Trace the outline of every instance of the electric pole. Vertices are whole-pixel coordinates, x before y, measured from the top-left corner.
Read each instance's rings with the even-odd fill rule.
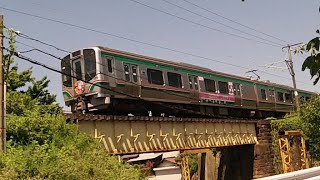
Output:
[[[3,57],[4,43],[3,45],[4,30],[3,15],[0,15],[0,55],[0,95],[0,137],[0,148],[2,153],[5,152],[6,146],[6,130],[5,125],[6,127],[5,119],[4,100],[4,74],[3,70],[4,56]]]
[[[303,43],[295,43],[297,44],[288,45],[282,48],[282,49],[287,48],[288,50],[288,60],[285,60],[287,66],[290,74],[292,78],[293,86],[294,90],[294,94],[295,102],[297,110],[301,109],[300,108],[299,98],[297,89],[296,84],[295,74],[293,66],[292,56],[291,51],[291,47],[296,46],[301,44]]]

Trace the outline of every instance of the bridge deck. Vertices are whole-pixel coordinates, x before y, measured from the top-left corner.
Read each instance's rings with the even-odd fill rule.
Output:
[[[67,115],[69,120],[77,123],[80,131],[89,134],[98,139],[102,142],[108,153],[115,154],[124,154],[146,152],[177,150],[186,150],[202,148],[208,148],[229,146],[251,144],[256,144],[257,142],[256,132],[255,128],[257,121],[249,120],[225,119],[212,119],[190,118],[180,118],[133,116],[135,117],[123,116],[82,115]]]

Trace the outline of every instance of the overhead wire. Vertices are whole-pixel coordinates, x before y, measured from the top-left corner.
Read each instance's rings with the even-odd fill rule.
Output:
[[[144,42],[130,38],[105,32],[86,27],[73,24],[50,18],[48,18],[41,16],[35,15],[28,13],[11,9],[4,7],[0,6],[0,8],[5,10],[17,13],[22,14],[33,17],[58,23],[70,26],[79,28],[81,29],[90,31],[98,33],[115,37],[128,40],[128,41],[137,42],[142,44],[160,48],[169,50],[171,48],[168,48],[161,46],[149,43]],[[263,44],[270,45],[276,47],[282,47],[277,45],[276,45],[251,39],[246,37],[241,36],[231,33],[226,32],[207,26],[201,24],[187,19],[183,18],[180,17],[167,12],[163,11],[163,13],[172,15],[175,17],[196,25],[202,26],[208,29],[219,32],[227,34],[250,41],[250,40],[258,42]],[[140,4],[140,2],[133,0],[129,0],[135,2],[136,2]],[[146,5],[148,7],[154,8],[153,7]],[[156,8],[155,8],[155,9],[160,10]]]
[[[208,20],[215,23],[231,29],[242,33],[259,39],[265,41],[266,41],[273,44],[281,46],[285,46],[283,45],[278,43],[264,38],[258,36],[244,31],[239,29],[226,24],[222,23],[218,21],[208,17],[195,12],[195,11],[190,10],[174,3],[167,0],[160,0],[167,3],[173,6],[177,7],[186,11],[193,14]]]
[[[112,89],[102,85],[96,84],[93,83],[84,79],[80,79],[77,77],[70,74],[68,74],[54,68],[32,59],[22,55],[21,54],[17,52],[13,52],[15,56],[21,59],[29,62],[36,65],[41,66],[49,70],[66,76],[80,80],[88,84],[93,85],[94,85],[103,89],[105,89],[112,92],[130,97],[134,99],[140,100],[151,104],[156,104],[166,108],[183,111],[191,112],[196,114],[210,116],[215,116],[212,114],[204,114],[200,112],[194,111],[189,109],[185,109],[180,107],[173,107],[167,104],[164,104],[160,102],[148,101],[144,99],[141,98],[141,97],[126,93],[116,90]],[[2,48],[6,50],[12,52],[11,50],[4,47]]]
[[[216,62],[223,64],[248,70],[253,70],[250,68],[246,67],[225,62],[226,61],[221,61],[214,59],[198,55],[183,51],[174,49],[149,43],[121,36],[97,30],[69,23],[53,19],[27,13],[11,9],[0,6],[0,8],[9,11],[17,13],[26,15],[32,17],[49,21],[77,28],[93,32],[110,36],[122,39],[141,44],[147,45],[174,52],[194,57],[211,61]],[[274,74],[269,73],[264,71],[259,71],[262,73],[281,78],[291,80],[290,78],[285,77]],[[29,38],[31,40],[36,38]],[[129,1],[133,1],[135,0],[131,0]],[[21,41],[20,44],[22,44]]]
[[[228,63],[224,61],[221,61],[206,57],[198,55],[183,51],[166,47],[153,44],[144,42],[137,40],[109,33],[81,26],[72,24],[57,20],[27,13],[3,7],[0,6],[0,8],[4,9],[5,10],[17,13],[22,14],[40,19],[41,19],[57,23],[62,24],[69,26],[74,27],[85,30],[93,32],[110,36],[126,40],[133,42],[158,48],[174,52],[190,56],[215,62],[216,62],[228,65],[235,67],[242,68],[242,69],[251,70],[251,68],[241,66],[232,64],[233,63]],[[263,73],[274,76],[283,78],[286,79],[290,79],[284,77],[273,74],[267,73],[268,72],[263,72]]]
[[[283,47],[280,45],[271,44],[266,42],[265,42],[253,39],[252,39],[242,36],[232,33],[231,33],[218,29],[205,25],[202,24],[185,18],[160,9],[156,8],[141,2],[134,0],[128,0],[130,1],[143,6],[154,10],[162,13],[176,18],[192,24],[211,30],[225,34],[236,37],[250,41],[254,41],[261,44],[269,45],[275,47]]]
[[[237,21],[230,18],[224,16],[213,11],[203,7],[194,3],[189,1],[190,0],[181,0],[183,1],[205,11],[222,18],[226,20],[239,25],[246,28],[256,32],[272,38],[283,42],[286,43],[287,43],[287,41],[272,35],[266,33],[262,31],[256,29],[244,24],[237,22]]]
[[[106,76],[109,77],[113,78],[117,80],[125,81],[125,82],[136,86],[143,87],[145,87],[144,86],[136,82],[132,82],[124,79],[113,76],[112,75],[101,72],[97,72],[97,74],[101,74]],[[30,50],[19,52],[21,54],[30,52],[35,51],[37,51],[43,53],[61,61],[63,61],[63,59],[54,55],[45,52],[39,49],[32,49]],[[158,89],[161,91],[169,95],[173,95],[179,97],[181,97],[198,101],[198,99],[190,97],[177,94],[169,92],[169,91]],[[95,63],[103,67],[107,68],[108,66],[102,63],[98,62]],[[114,70],[119,71],[123,71],[123,69],[114,68]],[[74,72],[74,70],[71,65],[67,64],[73,72]],[[139,77],[140,79],[148,81],[148,79],[146,78]],[[85,73],[80,73],[83,75],[88,75]]]
[[[93,85],[94,85],[103,89],[109,90],[109,91],[127,96],[135,99],[144,101],[148,103],[155,104],[171,109],[179,110],[182,111],[186,111],[201,115],[212,116],[223,118],[223,116],[217,116],[213,114],[204,114],[200,112],[191,110],[190,109],[186,109],[179,107],[173,107],[166,104],[160,103],[161,102],[148,101],[138,96],[133,95],[126,93],[124,93],[120,91],[114,90],[105,86],[99,85],[100,84],[95,84],[89,81],[83,79],[79,79],[82,81],[88,84]],[[65,73],[52,67],[46,65],[37,61],[22,55],[16,52],[14,52],[14,55],[19,58],[21,59],[29,62],[36,65],[41,66],[51,71],[64,75],[68,76],[72,78],[78,79],[80,78],[76,77],[70,74]],[[4,48],[5,50],[10,51],[9,49],[5,48]],[[293,108],[287,107],[288,109],[292,109]]]
[[[182,52],[181,50],[181,53],[195,57],[196,57],[210,61],[216,62],[227,65],[244,69],[248,70],[252,70],[252,68],[250,68],[233,64],[232,63],[228,63],[224,61],[221,61],[205,57],[193,54],[188,53],[186,52]],[[257,70],[260,72],[268,75],[285,79],[290,80],[292,79],[282,76],[266,72],[267,71],[261,70]],[[15,41],[28,47],[36,49],[35,47],[28,45],[19,41]],[[37,42],[41,41],[37,39],[33,38],[32,39],[29,35],[30,38],[27,39],[32,40],[37,40]],[[65,52],[69,52],[70,51],[64,50],[62,49],[64,53]],[[296,82],[304,83],[305,82],[299,81]],[[54,45],[50,45],[50,47],[54,46],[55,47]],[[57,49],[61,49],[61,48],[58,48],[57,46]],[[50,43],[45,43],[48,44]]]

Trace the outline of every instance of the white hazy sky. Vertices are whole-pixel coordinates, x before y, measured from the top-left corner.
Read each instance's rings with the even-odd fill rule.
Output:
[[[174,6],[162,0],[116,0],[97,0],[91,1],[79,0],[75,1],[57,0],[53,1],[47,0],[0,0],[0,6],[7,8],[61,21],[105,32],[106,34],[101,34],[48,21],[10,11],[0,8],[0,14],[4,15],[5,25],[15,29],[29,36],[57,46],[70,51],[98,45],[145,55],[188,63],[210,68],[214,70],[242,76],[246,76],[245,72],[249,69],[258,69],[258,73],[262,80],[269,80],[273,82],[291,86],[292,81],[284,63],[275,64],[279,69],[269,69],[264,66],[270,63],[282,61],[288,56],[283,52],[281,47],[289,43],[306,42],[315,36],[315,32],[319,25],[319,1],[283,0],[254,1],[228,0],[221,1],[213,0],[188,0],[213,12],[260,31],[278,38],[277,39],[261,34],[229,21],[191,5],[183,0],[166,0],[198,14],[202,17]],[[319,92],[319,85],[313,86],[308,72],[301,72],[301,66],[304,56],[293,55],[294,63],[298,88]],[[45,75],[51,80],[50,91],[57,95],[59,104],[63,104],[60,75],[35,65],[33,74],[37,79]],[[248,68],[242,68],[204,59],[134,42],[108,35],[107,33],[132,39],[201,56],[226,63]],[[59,60],[37,53],[24,54],[55,68],[60,68]],[[19,41],[46,51],[61,57],[67,55],[54,49],[19,37]],[[180,17],[180,19],[141,5],[133,1],[140,2],[150,6]],[[16,61],[23,70],[33,65],[18,59]],[[31,49],[18,43],[17,51],[22,51]]]

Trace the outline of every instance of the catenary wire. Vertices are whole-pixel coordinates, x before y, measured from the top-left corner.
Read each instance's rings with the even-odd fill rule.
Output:
[[[247,67],[236,65],[229,63],[223,62],[225,61],[220,61],[213,59],[197,55],[187,53],[191,56],[196,57],[210,61],[217,62],[223,64],[229,65],[235,67],[237,67],[248,70],[252,70],[252,69]],[[291,80],[291,79],[286,77],[270,73],[267,72],[263,70],[259,70],[259,72],[269,75],[276,77],[282,78],[284,79]],[[15,41],[18,43],[26,46],[32,48],[36,49],[35,47],[28,45],[19,41]],[[298,81],[296,82],[304,83],[306,82]],[[67,51],[67,52],[69,51],[65,50],[63,51]],[[36,39],[34,38],[33,38],[31,39]],[[60,47],[59,49],[61,49]]]
[[[191,111],[197,114],[201,114],[203,115],[201,112],[194,111],[189,109],[179,108],[174,107],[161,103],[156,103],[151,101],[147,101],[138,96],[136,96],[118,91],[96,84],[95,85],[95,86],[111,91],[119,94],[126,95],[126,96],[140,100],[142,100],[151,103],[158,104],[165,107],[173,109],[178,109],[182,111]],[[54,68],[48,66],[44,64],[27,57],[23,56],[19,53],[17,52],[13,52],[15,56],[19,58],[27,61],[34,64],[38,65],[55,72],[60,74],[68,76],[73,78],[78,79],[78,77],[76,77],[70,74],[65,73]],[[84,82],[93,85],[93,83],[89,81],[81,79]],[[6,51],[12,52],[12,51],[4,47],[2,48],[6,50],[8,50]],[[213,116],[209,114],[204,114],[207,115]],[[109,76],[114,78],[113,76],[107,75]],[[174,94],[172,95],[176,95],[178,94]],[[182,96],[180,97],[184,97],[186,96]],[[141,85],[140,85],[140,86],[144,87]],[[163,91],[166,92],[168,91]],[[123,80],[122,78],[121,80]],[[188,98],[190,98],[189,96]]]
[[[141,2],[134,0],[128,0],[130,1],[148,8],[160,12],[169,16],[171,16],[184,21],[192,24],[195,25],[206,28],[207,29],[218,32],[232,36],[236,37],[250,41],[252,41],[263,44],[268,45],[275,47],[281,47],[283,46],[279,45],[272,44],[262,41],[251,39],[246,37],[231,33],[218,29],[205,25],[202,24],[185,18],[179,16],[163,10],[156,8]]]
[[[286,43],[287,43],[287,41],[272,35],[266,33],[256,29],[244,24],[237,22],[237,21],[224,16],[213,11],[203,7],[194,3],[189,1],[190,0],[181,0],[183,1],[194,6],[199,8],[205,11],[222,18],[226,20],[234,23],[251,30],[264,35],[272,38],[283,42]]]
[[[127,40],[129,41],[138,43],[159,48],[168,50],[172,51],[173,49],[168,48],[166,47],[153,44],[126,37],[110,33],[82,26],[69,23],[54,19],[32,14],[20,11],[15,10],[0,6],[0,8],[5,10],[17,13],[22,14],[33,17],[45,20],[62,24],[78,28],[85,30],[94,32],[118,38]],[[205,27],[208,29],[209,29],[234,36],[250,41],[252,39],[234,34],[225,32],[221,30],[215,29],[187,19],[177,16],[178,19],[178,17],[196,25]],[[263,42],[255,40],[252,41],[255,41],[266,45],[270,45],[276,47],[282,47],[280,46]],[[133,0],[129,0],[135,2],[140,3],[140,2]],[[178,52],[178,50],[174,50],[176,52]]]
[[[167,0],[160,0],[167,3],[173,6],[177,7],[186,11],[193,14],[203,18],[220,25],[231,29],[242,33],[259,39],[276,45],[283,46],[285,45],[283,45],[278,43],[264,38],[258,36],[244,31],[239,29],[226,24],[222,23],[218,21],[208,17],[200,14],[188,9],[174,3]]]
[[[128,38],[116,35],[111,34],[106,32],[96,30],[73,24],[64,22],[57,20],[52,19],[40,16],[27,13],[11,9],[5,8],[0,6],[0,8],[13,12],[22,14],[41,19],[66,25],[82,29],[98,33],[107,35],[134,42],[159,48],[182,54],[188,55],[194,57],[220,63],[248,70],[253,70],[250,68],[237,65],[236,65],[222,61],[216,60],[211,58],[205,57],[198,55],[182,51],[165,47],[164,46],[160,46],[149,43],[144,42]],[[259,71],[262,73],[277,77],[289,80],[292,80],[289,78],[285,77],[270,73],[263,71]],[[31,47],[33,47],[25,44],[24,45]],[[19,42],[17,42],[21,44],[23,43]],[[299,81],[302,83],[305,83],[301,81]],[[36,38],[32,38],[30,39],[34,39]]]
[[[57,23],[62,24],[73,27],[89,31],[114,37],[137,43],[154,47],[170,51],[186,55],[198,58],[207,60],[224,64],[248,70],[251,70],[251,68],[236,65],[222,61],[194,54],[179,50],[153,44],[125,37],[117,35],[112,34],[110,33],[92,29],[90,28],[85,27],[69,23],[53,19],[27,13],[3,7],[0,6],[0,8],[4,9],[5,10],[17,13],[22,14],[40,19],[41,19]],[[262,73],[268,74],[269,75],[286,79],[290,80],[292,79],[281,76],[262,71]]]
[[[215,116],[211,114],[204,114],[200,112],[194,111],[189,109],[185,109],[180,107],[174,107],[158,102],[148,101],[138,96],[136,96],[126,93],[121,92],[98,84],[93,84],[92,82],[85,80],[81,79],[80,80],[90,85],[94,85],[103,89],[105,89],[115,93],[127,96],[131,98],[147,102],[148,103],[155,104],[171,109],[175,109],[177,110],[191,112],[197,114],[211,116]],[[80,79],[78,78],[72,75],[65,73],[54,68],[46,65],[44,64],[22,55],[16,52],[13,52],[15,56],[21,59],[29,62],[33,64],[41,66],[51,71],[64,75],[77,79]],[[3,47],[4,50],[11,51],[8,49]]]

